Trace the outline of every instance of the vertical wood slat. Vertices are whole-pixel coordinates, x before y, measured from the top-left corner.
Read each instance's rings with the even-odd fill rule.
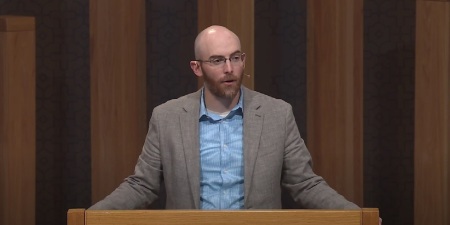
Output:
[[[0,224],[19,225],[28,225],[35,224],[35,215],[36,139],[36,105],[35,52],[35,22],[34,17],[0,16],[0,200]]]
[[[90,0],[90,23],[91,79],[91,113],[92,199],[94,203],[103,198],[112,191],[122,182],[124,178],[132,173],[138,157],[142,149],[147,127],[146,106],[146,74],[145,8],[145,0]]]
[[[414,166],[414,225],[420,225],[432,224],[437,225],[450,225],[450,95],[450,1],[418,1],[417,3],[416,26],[416,52],[415,91],[415,135]]]
[[[362,61],[363,51],[362,47],[363,39],[363,5],[362,0],[346,0],[338,1],[316,0],[308,0],[307,5],[308,20],[307,27],[307,124],[308,138],[307,142],[313,158],[315,172],[324,177],[330,185],[350,200],[361,206],[363,202],[363,187],[362,180],[363,168],[362,161],[363,147],[362,143],[363,137],[362,106],[363,72]]]
[[[198,26],[199,32],[211,25],[221,25],[226,27],[233,31],[240,38],[242,51],[246,53],[246,58],[245,73],[251,76],[244,76],[243,80],[243,84],[250,89],[254,89],[254,0],[198,0]],[[199,81],[199,86],[201,86],[203,82]]]

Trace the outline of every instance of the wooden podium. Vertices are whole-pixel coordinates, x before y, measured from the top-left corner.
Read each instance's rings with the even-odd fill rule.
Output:
[[[379,212],[377,208],[364,208],[359,210],[247,210],[225,211],[185,210],[99,210],[69,209],[67,217],[67,225],[147,225],[204,225],[208,224],[221,225],[239,224],[246,225],[328,225],[378,225],[379,221]]]

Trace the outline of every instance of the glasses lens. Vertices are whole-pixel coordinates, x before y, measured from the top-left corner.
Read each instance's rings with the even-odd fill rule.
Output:
[[[231,57],[230,56],[230,61],[235,63],[241,61],[241,54],[237,54],[239,55],[235,55]]]
[[[243,57],[245,56],[245,53],[236,53],[229,58],[221,57],[217,57],[211,58],[205,62],[208,62],[215,66],[217,66],[224,65],[228,59],[230,62],[231,63],[238,63],[242,61],[243,61]]]
[[[215,65],[219,65],[223,64],[226,60],[225,58],[221,57],[217,58],[214,58],[210,59],[211,64]]]

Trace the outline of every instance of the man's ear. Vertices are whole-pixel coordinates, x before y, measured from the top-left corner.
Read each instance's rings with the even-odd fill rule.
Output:
[[[200,65],[198,61],[190,61],[190,66],[195,75],[199,77],[202,77],[203,73],[202,75],[202,69],[201,71]]]

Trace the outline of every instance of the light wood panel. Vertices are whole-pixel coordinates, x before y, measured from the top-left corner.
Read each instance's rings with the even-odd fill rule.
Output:
[[[450,1],[417,1],[416,36],[415,113],[414,188],[414,225],[446,225],[450,224],[450,110],[449,106],[450,102]]]
[[[84,209],[69,209],[67,215],[67,225],[84,225],[85,223],[85,214],[86,210]]]
[[[263,211],[245,210],[232,211],[188,210],[116,210],[113,211],[89,210],[84,212],[79,209],[72,209],[68,211],[68,225],[107,225],[111,224],[132,225],[150,225],[154,224],[177,225],[198,225],[205,224],[229,225],[234,224],[257,225],[277,225],[281,224],[286,225],[292,224],[299,225],[327,225],[331,224],[338,225],[378,225],[378,209],[368,208],[358,210],[267,210]],[[85,219],[85,223],[80,223],[81,219]]]
[[[363,148],[362,142],[363,138],[362,106],[363,70],[362,63],[363,53],[362,49],[363,31],[362,23],[363,19],[363,5],[362,0],[342,0],[338,1],[326,0],[308,0],[307,5],[307,99],[307,128],[308,138],[307,143],[313,158],[315,172],[324,177],[330,185],[350,200],[361,206],[363,202],[363,186],[362,182],[363,166],[362,160]]]
[[[244,76],[243,80],[243,84],[250,89],[254,89],[254,0],[198,0],[198,28],[199,32],[211,25],[221,25],[226,27],[233,31],[240,38],[242,50],[246,55],[245,73],[250,76]],[[201,80],[199,80],[199,87],[203,84]]]
[[[36,139],[36,103],[35,86],[36,82],[35,75],[35,22],[34,17],[0,16],[0,200],[0,224],[17,225],[28,225],[35,224],[35,215]]]
[[[92,184],[92,199],[94,203],[103,198],[117,187],[126,176],[130,175],[133,171],[144,142],[147,124],[146,111],[146,77],[145,7],[145,0],[90,0],[90,22],[91,102]]]

